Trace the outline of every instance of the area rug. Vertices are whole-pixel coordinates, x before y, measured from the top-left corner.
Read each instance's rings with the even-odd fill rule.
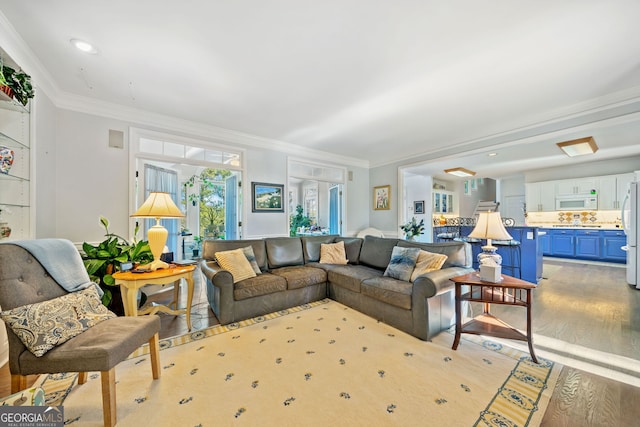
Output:
[[[441,332],[432,342],[424,342],[334,301],[324,300],[226,326],[220,326],[161,341],[161,379],[153,381],[146,345],[117,367],[116,376],[118,426],[164,425],[181,426],[328,426],[397,426],[420,425],[455,426],[534,426],[539,424],[562,366],[544,359],[535,365],[527,354],[480,337],[464,336],[457,351],[451,350],[453,335]],[[85,385],[74,386],[76,375],[48,375],[39,383],[47,394],[47,405],[64,405],[66,424],[76,426],[102,426],[101,386],[99,373],[91,373]]]

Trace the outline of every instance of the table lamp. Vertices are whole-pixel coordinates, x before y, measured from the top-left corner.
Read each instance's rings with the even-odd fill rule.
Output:
[[[481,248],[484,251],[478,254],[478,262],[480,266],[480,276],[482,280],[490,281],[494,283],[500,281],[501,267],[502,257],[496,252],[497,248],[491,244],[491,239],[507,240],[511,240],[512,236],[507,232],[502,222],[499,212],[480,212],[479,216],[475,227],[468,237],[488,240],[487,244]]]
[[[157,223],[148,230],[147,235],[150,249],[155,259],[150,263],[139,267],[142,269],[153,271],[162,268],[168,268],[168,264],[160,260],[168,235],[168,231],[160,223],[160,218],[181,218],[185,216],[175,204],[168,193],[160,192],[151,192],[147,199],[131,217],[155,218]]]

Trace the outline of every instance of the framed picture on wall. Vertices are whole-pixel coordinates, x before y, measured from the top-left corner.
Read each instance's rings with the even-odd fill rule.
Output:
[[[390,197],[391,185],[385,185],[381,186],[374,187],[373,194],[373,200],[374,210],[390,210]]]
[[[272,184],[256,182],[252,182],[252,212],[284,212],[284,202],[283,198],[284,194],[284,184]]]
[[[424,201],[414,201],[414,213],[417,214],[424,214]]]

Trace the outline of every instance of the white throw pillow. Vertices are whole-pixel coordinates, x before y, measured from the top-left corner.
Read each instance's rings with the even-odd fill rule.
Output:
[[[426,273],[437,270],[441,269],[445,262],[448,256],[443,254],[433,253],[423,250],[421,250],[418,256],[415,267],[412,273],[410,280],[413,282],[419,276]]]
[[[333,264],[346,265],[348,261],[345,250],[344,241],[339,242],[330,244],[321,244],[320,263],[327,264]]]
[[[231,273],[233,277],[234,283],[253,277],[256,277],[256,273],[244,253],[243,248],[233,250],[216,252],[215,255],[217,261],[220,266]]]

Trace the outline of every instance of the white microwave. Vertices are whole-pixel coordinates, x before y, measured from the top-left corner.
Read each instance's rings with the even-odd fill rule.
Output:
[[[598,199],[597,195],[593,194],[576,194],[572,195],[556,196],[556,210],[598,210]]]

